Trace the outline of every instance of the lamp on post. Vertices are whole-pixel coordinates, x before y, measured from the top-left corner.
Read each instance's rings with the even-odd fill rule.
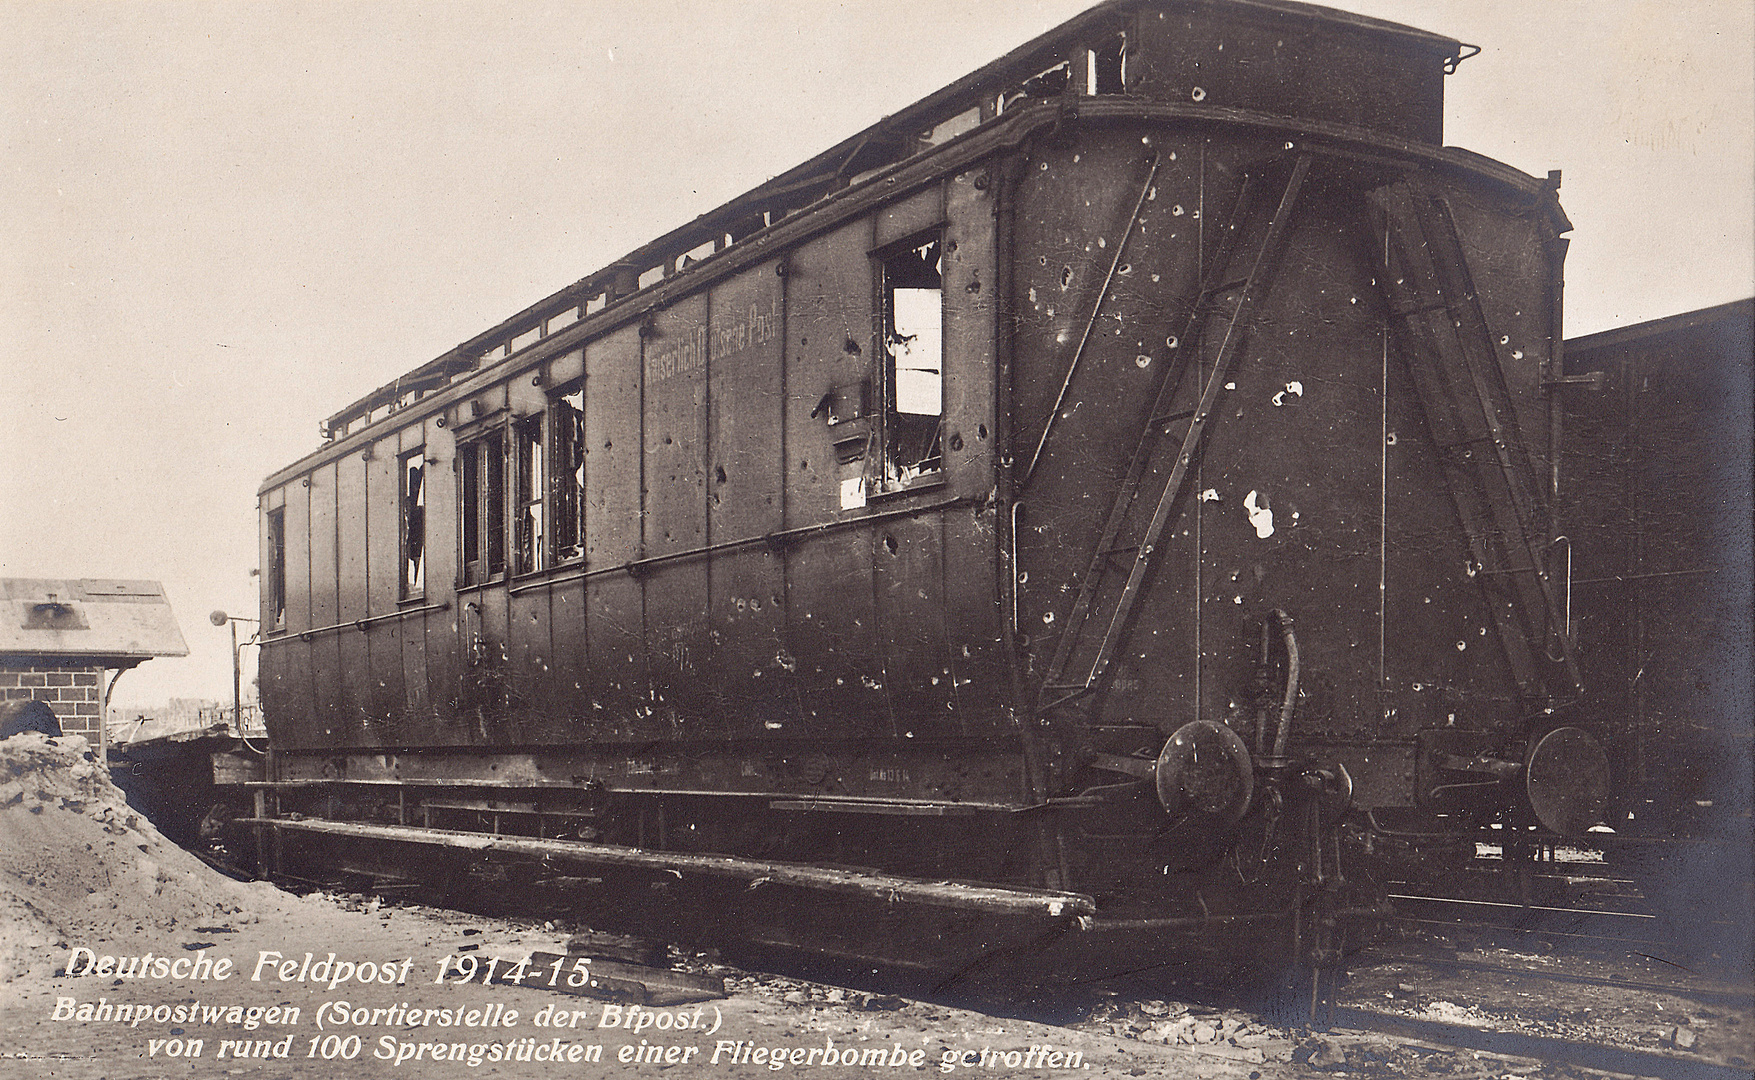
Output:
[[[233,724],[239,737],[244,736],[241,708],[241,647],[238,637],[236,625],[239,621],[259,625],[259,620],[231,615],[222,610],[216,610],[210,613],[210,622],[217,627],[230,625],[233,666],[234,701]],[[251,639],[241,643],[248,646],[254,638],[254,632]]]

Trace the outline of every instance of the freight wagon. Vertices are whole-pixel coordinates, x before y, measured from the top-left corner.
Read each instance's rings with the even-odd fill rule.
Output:
[[[1342,829],[1417,836],[1498,821],[1556,836],[1594,826],[1609,797],[1602,742],[1567,711],[1580,695],[1552,512],[1568,376],[1559,349],[1564,218],[1558,185],[1442,143],[1443,81],[1473,47],[1401,25],[1277,0],[1120,0],[1102,5],[401,376],[327,419],[320,448],[261,487],[263,705],[273,745],[254,828],[274,872],[453,873],[489,857],[617,897],[600,914],[911,964],[965,966],[1019,940],[1125,953],[1187,940],[1329,960],[1354,897],[1340,865]]]
[[[1610,836],[1596,836],[1614,865],[1637,876],[1662,907],[1689,928],[1691,951],[1703,957],[1714,950],[1747,966],[1751,958],[1751,860],[1755,658],[1752,636],[1755,506],[1751,443],[1755,425],[1755,301],[1744,300],[1568,340],[1568,369],[1589,386],[1567,398],[1564,498],[1572,619],[1587,691],[1585,710],[1597,716],[1613,768]]]

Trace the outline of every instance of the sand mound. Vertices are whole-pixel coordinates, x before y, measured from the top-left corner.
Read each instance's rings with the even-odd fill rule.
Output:
[[[146,931],[193,930],[199,926],[247,924],[278,913],[291,913],[299,902],[266,884],[237,882],[217,872],[163,837],[149,821],[131,810],[82,737],[27,733],[0,740],[0,984],[53,964],[70,944],[118,940]]]

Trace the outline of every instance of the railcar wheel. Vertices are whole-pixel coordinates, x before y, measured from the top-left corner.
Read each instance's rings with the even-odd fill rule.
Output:
[[[1608,758],[1601,746],[1590,734],[1577,727],[1560,727],[1549,732],[1536,742],[1530,752],[1525,768],[1525,788],[1532,809],[1542,825],[1564,836],[1580,835],[1601,821],[1608,802],[1610,770]]]

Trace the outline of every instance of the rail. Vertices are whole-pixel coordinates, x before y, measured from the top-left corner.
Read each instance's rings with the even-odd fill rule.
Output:
[[[1429,956],[1405,952],[1370,956],[1370,962],[1377,964],[1393,963],[1483,973],[1510,977],[1606,988],[1636,990],[1649,994],[1670,994],[1742,1005],[1755,1004],[1755,987],[1726,984],[1685,983],[1678,981],[1661,982],[1600,977],[1544,967],[1510,966],[1447,956]]]
[[[1438,1045],[1453,1050],[1466,1050],[1598,1071],[1626,1077],[1648,1077],[1657,1080],[1747,1080],[1750,1071],[1745,1067],[1719,1064],[1680,1055],[1617,1046],[1611,1043],[1586,1041],[1493,1029],[1389,1013],[1376,1009],[1345,1006],[1335,1008],[1330,1019],[1334,1025]]]

